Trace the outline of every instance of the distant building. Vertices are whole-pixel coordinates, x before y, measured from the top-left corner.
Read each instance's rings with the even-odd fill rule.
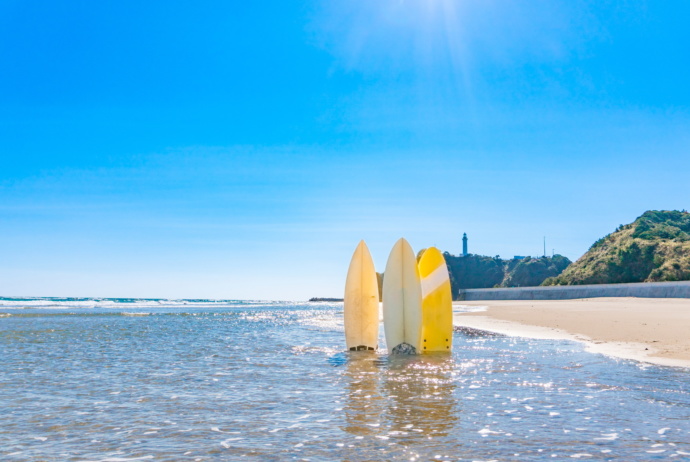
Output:
[[[527,258],[524,256],[514,256],[514,259],[517,260],[521,260]]]
[[[463,256],[467,256],[468,254],[468,239],[466,233],[463,233],[463,239],[462,237],[463,245],[463,249],[462,254]]]

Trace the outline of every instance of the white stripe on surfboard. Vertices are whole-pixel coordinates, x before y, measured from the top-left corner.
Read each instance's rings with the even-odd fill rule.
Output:
[[[427,276],[421,279],[421,284],[422,298],[424,298],[431,293],[437,289],[442,285],[448,280],[447,270],[443,264],[438,266],[434,271]]]

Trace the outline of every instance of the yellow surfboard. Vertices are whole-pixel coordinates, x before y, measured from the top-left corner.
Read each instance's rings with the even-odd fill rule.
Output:
[[[450,281],[445,260],[440,251],[434,247],[429,247],[422,255],[418,264],[421,281],[422,301],[422,352],[426,353],[430,352],[451,351],[453,327],[452,320],[452,301]]]
[[[365,242],[361,240],[354,253],[347,274],[344,301],[344,325],[347,350],[375,350],[378,346],[379,320],[379,301],[378,284],[373,261]]]

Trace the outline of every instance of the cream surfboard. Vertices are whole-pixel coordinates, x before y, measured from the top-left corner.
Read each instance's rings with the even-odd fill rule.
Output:
[[[373,350],[377,349],[379,326],[379,303],[378,284],[373,260],[365,243],[362,239],[357,247],[351,260],[346,279],[344,302],[344,322],[346,341],[346,345],[349,350]]]
[[[451,287],[445,259],[439,250],[434,247],[430,247],[424,252],[419,261],[419,271],[421,279],[422,305],[422,352],[450,351],[452,347],[452,335],[453,331],[452,318],[452,304]]]
[[[389,256],[384,274],[382,294],[384,327],[386,342],[389,353],[393,353],[395,348],[405,343],[415,348],[416,352],[420,352],[421,327],[422,323],[420,278],[414,253],[410,245],[405,239],[401,237],[395,244]]]

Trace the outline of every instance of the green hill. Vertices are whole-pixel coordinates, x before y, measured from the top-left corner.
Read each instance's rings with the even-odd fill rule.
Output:
[[[558,255],[551,257],[541,257],[535,258],[529,257],[504,260],[498,257],[491,257],[479,255],[454,256],[448,253],[444,253],[450,276],[453,298],[457,297],[458,291],[462,289],[479,288],[534,286],[539,286],[546,278],[558,276],[571,262],[568,258]]]
[[[630,224],[620,226],[612,233],[596,241],[586,253],[558,276],[545,280],[543,285],[569,285],[690,280],[690,213],[683,211],[647,211]]]
[[[500,285],[504,278],[505,274],[504,261],[497,257],[492,257],[472,254],[464,256],[455,256],[448,253],[443,253],[445,258],[451,280],[452,292],[455,297],[459,289],[472,288],[488,288]]]
[[[530,258],[507,260],[506,265],[505,276],[499,287],[516,287],[539,286],[548,278],[558,276],[572,263],[568,258],[560,255],[555,255],[551,257]]]

